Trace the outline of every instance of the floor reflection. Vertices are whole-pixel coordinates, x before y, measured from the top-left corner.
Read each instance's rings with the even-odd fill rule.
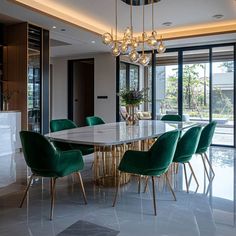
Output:
[[[6,186],[8,186],[13,183],[16,182],[16,167],[15,158],[14,160],[15,155],[14,154],[10,154],[8,155],[0,155],[0,188],[2,188]]]
[[[191,161],[193,167],[200,185],[196,193],[196,185],[193,178],[190,183],[190,193],[186,194],[186,189],[181,167],[178,174],[175,179],[175,190],[177,198],[176,202],[173,201],[170,193],[166,187],[159,184],[157,191],[157,218],[153,214],[152,195],[150,191],[151,184],[146,193],[137,194],[138,187],[136,178],[132,178],[131,182],[121,188],[121,192],[118,198],[117,206],[113,209],[111,206],[114,194],[114,189],[94,186],[92,181],[91,156],[85,158],[86,165],[85,169],[82,173],[89,203],[86,207],[83,203],[83,200],[79,185],[76,178],[68,177],[58,180],[56,202],[53,223],[48,220],[50,203],[49,188],[49,183],[48,179],[38,179],[33,183],[26,203],[22,209],[17,208],[23,189],[26,183],[27,170],[21,154],[4,156],[0,156],[0,181],[1,185],[0,190],[0,235],[55,235],[62,231],[74,223],[79,220],[83,220],[120,231],[119,236],[146,235],[144,236],[163,235],[174,235],[189,236],[195,235],[218,236],[222,235],[227,236],[235,236],[236,232],[235,211],[236,207],[235,202],[235,158],[236,150],[231,148],[214,147],[210,149],[209,156],[216,174],[214,179],[210,184],[204,172],[203,165],[200,156],[195,156]],[[187,175],[191,176],[189,170]]]

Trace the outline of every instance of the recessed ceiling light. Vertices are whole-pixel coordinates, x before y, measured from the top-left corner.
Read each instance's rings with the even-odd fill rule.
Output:
[[[166,26],[170,26],[174,23],[170,22],[165,22],[163,23],[162,24],[162,25]]]
[[[54,29],[58,28],[56,26],[52,26],[53,30]]]
[[[93,44],[95,44],[95,41],[93,40],[90,42]]]
[[[63,32],[67,30],[63,28],[60,30],[63,31]]]
[[[220,14],[216,14],[212,16],[212,17],[216,19],[220,19],[224,17],[224,15]]]

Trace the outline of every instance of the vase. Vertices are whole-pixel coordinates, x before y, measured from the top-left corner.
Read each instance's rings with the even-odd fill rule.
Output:
[[[136,113],[136,107],[138,106],[134,105],[128,104],[130,105],[126,105],[127,115],[126,120],[126,124],[129,125],[134,125],[138,123],[138,117]]]
[[[3,101],[3,111],[8,111],[9,109],[9,102],[7,101]]]

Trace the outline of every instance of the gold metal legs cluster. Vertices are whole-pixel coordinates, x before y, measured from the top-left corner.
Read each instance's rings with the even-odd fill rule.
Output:
[[[126,150],[148,150],[153,141],[149,140],[142,140],[144,141],[139,141],[120,145],[108,146],[95,146],[94,163],[94,180],[96,184],[100,184],[104,186],[113,186],[113,187],[117,186],[117,182],[118,176],[119,174],[117,169],[122,158]],[[120,184],[125,184],[129,182],[130,178],[130,174],[124,174],[120,179]]]
[[[121,159],[122,158],[124,153],[127,149],[127,148],[125,144],[124,145],[112,146],[104,146],[106,147],[97,146],[95,147],[94,162],[94,179],[95,183],[100,185],[107,186],[116,186],[117,184],[118,175],[118,171],[117,169]],[[123,176],[121,180],[120,180],[122,184],[128,183],[130,178],[129,174],[127,174]]]

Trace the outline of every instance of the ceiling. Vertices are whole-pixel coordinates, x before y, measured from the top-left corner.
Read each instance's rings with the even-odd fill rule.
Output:
[[[11,23],[13,18],[17,21],[26,21],[46,28],[50,30],[52,39],[62,42],[60,46],[51,47],[51,56],[54,57],[83,54],[105,52],[110,50],[101,43],[101,34],[115,28],[114,16],[115,0],[49,0],[45,1],[35,0],[0,0],[0,21]],[[228,42],[236,41],[236,0],[230,0],[162,0],[158,3],[155,3],[155,27],[158,33],[164,35],[165,42],[168,47],[195,45],[202,43],[221,42],[223,41]],[[118,0],[118,29],[120,36],[129,23],[129,15],[130,9],[128,5],[120,0]],[[133,19],[135,32],[140,33],[142,29],[142,7],[138,6],[133,6]],[[145,6],[145,28],[147,32],[151,30],[151,5]],[[228,34],[217,35],[213,35],[220,31],[224,31]],[[166,22],[172,22],[171,26],[166,26],[162,24]],[[224,15],[219,19],[214,18],[213,15]],[[211,35],[203,38],[201,35],[206,33]],[[192,36],[201,36],[197,38],[192,38]],[[55,29],[51,28],[56,25]]]

